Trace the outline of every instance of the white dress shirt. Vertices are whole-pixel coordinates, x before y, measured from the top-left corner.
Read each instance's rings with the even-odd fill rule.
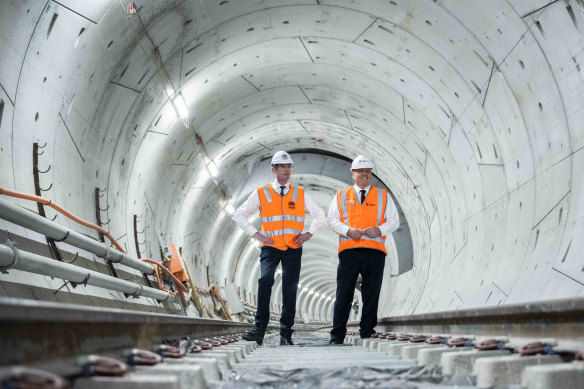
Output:
[[[398,229],[400,224],[399,215],[391,196],[387,192],[387,199],[385,213],[384,217],[385,223],[378,227],[382,236],[388,235]],[[337,191],[329,207],[327,218],[327,222],[330,228],[336,233],[343,236],[347,236],[347,232],[349,231],[349,227],[340,221],[340,213],[338,208]],[[354,188],[359,202],[361,205],[361,195],[360,190],[365,189],[365,197],[367,196],[371,187],[361,188],[354,184]]]
[[[245,233],[251,236],[255,234],[257,230],[246,217],[259,210],[260,204],[260,198],[257,190],[254,190],[247,199],[234,213],[232,218]],[[309,212],[314,219],[307,232],[310,232],[313,236],[327,220],[323,210],[317,205],[314,202],[306,191],[304,191],[304,200],[305,210]],[[280,185],[276,180],[269,184],[279,195],[281,191]],[[284,195],[286,195],[290,189],[290,183],[286,183],[284,190]]]

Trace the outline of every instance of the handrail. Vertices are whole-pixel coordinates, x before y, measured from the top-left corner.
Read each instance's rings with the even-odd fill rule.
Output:
[[[108,231],[92,223],[86,221],[76,216],[52,201],[39,196],[27,194],[22,192],[9,190],[0,186],[0,194],[12,197],[33,201],[49,206],[72,220],[78,223],[101,233],[108,238],[115,247],[122,253],[126,253],[115,239],[111,235]]]
[[[163,301],[167,301],[171,297],[169,293],[114,277],[95,271],[83,268],[70,264],[53,260],[46,257],[17,249],[13,243],[9,242],[6,244],[0,244],[0,268],[3,270],[16,269],[37,274],[65,279],[65,280],[79,284],[84,284],[117,291],[131,295],[148,297]]]
[[[187,293],[187,288],[164,266],[158,262],[150,259],[136,260],[128,256],[115,239],[105,230],[98,226],[83,220],[51,201],[41,197],[15,191],[8,190],[0,186],[0,193],[9,196],[38,202],[50,206],[71,219],[83,225],[98,231],[108,238],[117,247],[121,254],[119,259],[114,258],[114,252],[107,247],[105,253],[101,256],[113,262],[120,262],[149,274],[155,273],[158,281],[159,276],[154,267],[146,265],[147,262],[166,272],[173,280],[179,290],[179,297],[185,309],[188,305],[183,292]],[[23,211],[7,202],[0,201],[0,215],[6,219],[15,223],[32,229],[48,236],[46,232],[35,229],[35,223],[27,223],[21,218],[8,216],[9,212],[2,212],[2,206],[6,207],[5,211],[12,211],[12,216]],[[65,236],[56,240],[69,242],[66,240],[73,238],[72,234],[77,234],[73,230],[66,230]],[[85,249],[99,256],[99,254],[91,250],[91,248],[95,249],[95,245],[101,245],[101,243],[92,241],[92,247],[88,248],[85,244],[78,248]],[[177,293],[166,290],[159,281],[158,285],[161,290],[174,296]],[[48,222],[53,223],[42,217],[35,215],[41,219],[37,222]],[[91,239],[79,234],[79,236],[87,240]],[[144,263],[144,267],[138,265]],[[56,222],[55,225],[59,226]],[[31,215],[26,216],[31,217]]]
[[[155,270],[153,266],[132,257],[92,238],[86,236],[41,216],[24,208],[18,206],[4,199],[0,198],[0,218],[31,230],[51,238],[57,241],[61,241],[94,254],[99,257],[115,263],[121,263],[149,275],[153,274]]]

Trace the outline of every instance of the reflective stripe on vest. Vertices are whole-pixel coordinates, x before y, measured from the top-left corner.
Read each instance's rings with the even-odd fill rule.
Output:
[[[339,190],[337,195],[340,217],[340,221],[351,228],[358,228],[363,229],[374,226],[378,227],[386,222],[384,219],[387,198],[386,191],[372,186],[363,204],[359,204],[356,193],[353,187],[349,187],[344,190]],[[343,236],[339,236],[339,252],[352,248],[371,248],[381,250],[387,254],[384,242],[386,237],[382,236],[375,238],[371,238],[363,236],[359,239],[353,239]],[[372,195],[375,197],[375,201],[370,201]],[[372,210],[375,205],[376,211]]]
[[[299,223],[304,223],[305,217],[300,217],[289,215],[278,215],[280,216],[266,217],[262,217],[261,220],[263,222],[270,222],[286,220],[290,220],[295,221]]]
[[[290,185],[290,189],[286,195],[282,196],[269,184],[258,188],[258,193],[260,200],[260,217],[262,224],[262,233],[274,240],[274,244],[270,245],[264,244],[264,246],[268,246],[276,248],[280,250],[285,250],[299,247],[292,243],[295,236],[302,233],[304,226],[305,217],[304,202],[304,188],[293,185]]]
[[[296,235],[301,233],[302,230],[286,228],[287,229],[283,229],[271,231],[264,231],[264,235],[272,237],[287,234],[292,234]]]

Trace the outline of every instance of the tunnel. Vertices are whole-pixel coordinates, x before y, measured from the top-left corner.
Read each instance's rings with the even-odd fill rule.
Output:
[[[123,0],[1,0],[0,7],[0,195],[0,238],[7,253],[18,250],[96,273],[76,282],[38,271],[4,267],[0,277],[0,293],[13,309],[25,309],[26,303],[47,304],[49,315],[62,305],[252,323],[260,268],[258,242],[243,232],[232,219],[233,212],[260,186],[274,180],[269,161],[277,150],[287,150],[294,160],[291,182],[304,187],[325,214],[338,189],[352,185],[350,166],[355,155],[368,155],[374,163],[374,185],[388,190],[400,214],[400,228],[386,239],[387,255],[377,317],[394,318],[575,300],[584,295],[584,197],[583,193],[584,139],[584,3],[580,0],[495,0],[491,1],[415,0]],[[338,235],[325,225],[305,244],[297,298],[296,323],[327,326],[332,322],[336,285]],[[187,302],[154,297],[157,279],[141,259],[164,260],[172,244],[189,279]],[[139,286],[136,294],[94,285],[97,273]],[[269,310],[276,321],[281,312],[281,270],[277,271]],[[363,304],[358,281],[350,321],[358,321]],[[99,243],[95,252],[73,244],[73,239]],[[38,223],[69,234],[47,235]],[[178,287],[170,282],[163,284],[174,294]],[[259,229],[258,216],[249,219]],[[4,365],[19,361],[4,357]]]

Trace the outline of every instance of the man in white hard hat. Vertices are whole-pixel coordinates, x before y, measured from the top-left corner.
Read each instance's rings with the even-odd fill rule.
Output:
[[[355,287],[358,276],[362,276],[361,292],[363,304],[360,325],[360,338],[368,338],[375,333],[374,328],[377,323],[377,312],[386,254],[385,237],[399,228],[399,215],[390,195],[383,189],[371,186],[374,165],[368,157],[359,154],[352,162],[351,171],[354,185],[338,191],[330,205],[327,218],[328,225],[339,237],[336,299],[334,304],[333,327],[329,344],[343,344],[346,333],[346,326],[353,300]]]
[[[292,345],[292,329],[296,312],[296,298],[301,266],[302,245],[311,238],[327,220],[322,209],[314,203],[304,188],[289,183],[293,161],[290,155],[284,151],[277,151],[270,162],[276,180],[254,190],[245,202],[234,212],[233,219],[241,229],[262,243],[260,256],[261,272],[258,282],[257,309],[254,329],[243,335],[244,339],[254,341],[261,345],[268,322],[270,313],[269,306],[276,268],[282,263],[282,309],[280,324],[280,345]],[[246,217],[259,210],[262,224],[261,232],[256,230]],[[314,219],[308,231],[303,233],[306,209]]]

